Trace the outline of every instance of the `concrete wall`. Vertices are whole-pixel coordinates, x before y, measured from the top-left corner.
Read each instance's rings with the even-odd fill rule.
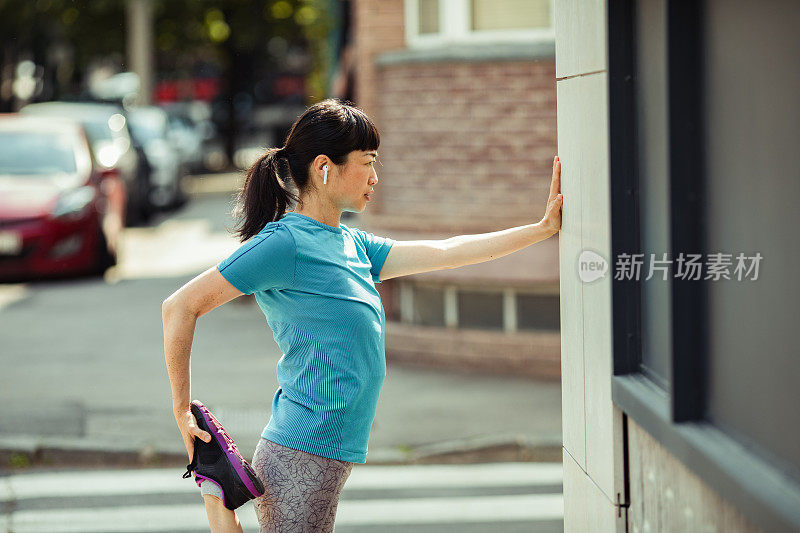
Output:
[[[624,499],[622,448],[622,414],[611,402],[612,353],[611,346],[611,276],[584,285],[577,276],[578,256],[583,249],[590,249],[606,258],[610,257],[610,240],[606,20],[606,6],[603,0],[558,0],[555,7],[556,29],[556,65],[558,120],[558,152],[562,163],[563,225],[560,237],[560,270],[562,366],[562,414],[565,514],[565,531],[625,531],[625,515],[616,505]]]
[[[733,507],[723,500],[700,479],[664,449],[655,439],[629,418],[628,423],[629,455],[631,495],[631,505],[628,511],[629,531],[635,533],[666,531],[684,532],[707,531],[747,533],[755,533],[761,530],[748,521]]]

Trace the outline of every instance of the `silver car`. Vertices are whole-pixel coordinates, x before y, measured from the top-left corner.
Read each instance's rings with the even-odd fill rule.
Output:
[[[169,117],[163,109],[155,106],[138,106],[128,108],[127,112],[130,122],[131,133],[138,142],[143,146],[145,154],[152,168],[150,177],[151,185],[149,196],[150,203],[160,209],[177,207],[184,204],[187,198],[181,185],[181,181],[186,174],[186,167],[180,150],[176,145],[176,139],[170,132]]]

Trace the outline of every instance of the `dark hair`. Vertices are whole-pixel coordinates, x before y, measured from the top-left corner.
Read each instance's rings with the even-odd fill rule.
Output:
[[[345,165],[349,153],[353,151],[378,150],[380,137],[376,127],[368,116],[351,102],[330,98],[310,106],[292,125],[282,148],[270,148],[248,169],[242,186],[238,191],[233,214],[238,221],[235,234],[242,243],[260,232],[267,223],[280,219],[285,213],[291,201],[298,202],[300,197],[312,183],[309,177],[309,168],[315,158],[321,154],[328,156],[335,165]],[[295,184],[298,194],[288,189],[289,177]]]

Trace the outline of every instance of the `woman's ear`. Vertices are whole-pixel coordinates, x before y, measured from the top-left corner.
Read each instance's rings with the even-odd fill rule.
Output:
[[[324,155],[318,155],[312,163],[312,169],[315,174],[324,175],[326,165],[330,173],[333,165]]]

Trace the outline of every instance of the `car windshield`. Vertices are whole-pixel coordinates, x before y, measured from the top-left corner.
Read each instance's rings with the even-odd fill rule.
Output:
[[[0,174],[29,175],[43,175],[63,173],[73,173],[77,171],[73,141],[68,135],[40,132],[0,131]]]
[[[113,141],[113,133],[109,126],[107,121],[100,120],[100,121],[82,121],[86,134],[92,144],[96,143],[99,141]]]
[[[142,144],[147,144],[154,140],[160,140],[166,138],[166,130],[167,126],[165,117],[163,115],[142,111],[131,112],[129,119],[129,127],[133,136]]]
[[[194,127],[193,123],[185,117],[176,115],[172,115],[169,119],[170,127],[177,129],[182,129],[180,128],[192,130]]]

